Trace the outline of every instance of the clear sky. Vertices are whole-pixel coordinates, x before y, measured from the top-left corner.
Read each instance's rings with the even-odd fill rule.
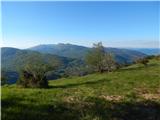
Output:
[[[3,42],[3,46],[8,46],[12,47],[25,48],[40,44],[45,44],[68,43],[81,45],[88,46],[92,46],[92,42],[93,43],[100,41],[106,46],[111,47],[126,47],[157,48],[159,43],[159,18],[158,20],[160,3],[158,2],[111,2],[108,1],[104,2],[2,2],[2,28]]]

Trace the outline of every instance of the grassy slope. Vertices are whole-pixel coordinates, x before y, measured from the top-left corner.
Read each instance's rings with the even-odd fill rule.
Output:
[[[142,65],[133,65],[114,72],[109,73],[97,74],[88,75],[83,77],[76,77],[58,80],[54,81],[50,81],[50,89],[28,89],[18,88],[14,85],[2,87],[2,119],[9,120],[159,120],[160,118],[160,63],[156,60],[151,60],[147,68]]]

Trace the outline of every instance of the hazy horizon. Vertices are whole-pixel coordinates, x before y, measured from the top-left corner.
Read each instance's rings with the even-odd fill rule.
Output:
[[[5,2],[3,1],[1,6],[2,8],[2,36],[3,41],[2,46],[7,47],[13,47],[23,49],[35,46],[41,44],[50,44],[67,43],[89,47],[91,47],[93,43],[102,42],[104,46],[108,47],[121,48],[159,48],[159,23],[158,19],[159,11],[158,12],[159,3],[158,1],[138,2],[134,1],[130,2],[129,1],[117,2],[105,1],[97,2],[99,1],[91,2],[63,2],[65,1],[57,2],[41,2]]]
[[[79,46],[85,47],[92,48],[93,45],[92,43],[92,46],[88,46],[76,44],[68,43],[58,43],[52,44],[53,43],[49,44],[36,44],[38,45],[30,46],[25,48],[10,46],[1,46],[1,48],[7,47],[6,48],[8,47],[11,48],[23,49],[21,50],[30,48],[35,47],[41,45],[52,45],[65,44],[66,45],[67,44]],[[140,48],[136,47],[115,47],[109,46],[105,46],[103,47],[110,48],[116,48],[129,49],[160,49],[160,47],[154,48],[150,47],[152,48],[148,48],[138,47]]]

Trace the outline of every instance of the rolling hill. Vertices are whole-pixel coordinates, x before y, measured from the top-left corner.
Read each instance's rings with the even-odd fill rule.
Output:
[[[39,89],[23,88],[19,88],[14,85],[10,85],[2,86],[1,108],[2,112],[1,117],[5,120],[55,120],[95,120],[160,120],[160,70],[160,60],[152,59],[146,67],[140,64],[135,64],[118,70],[113,72],[100,74],[98,73],[92,74],[82,77],[65,78],[49,82],[50,88],[48,89]]]
[[[84,59],[86,54],[91,48],[86,47],[82,46],[75,45],[71,44],[65,44],[62,43],[58,44],[52,44],[40,45],[33,47],[27,49],[31,50],[36,51],[43,53],[48,53],[57,55],[65,57],[72,58]],[[147,56],[143,53],[137,51],[126,49],[110,48],[105,48],[106,52],[112,52],[115,57],[115,58],[118,62],[125,63],[130,63],[134,61],[134,59],[141,58],[139,57],[143,57]]]
[[[134,48],[131,50],[135,50],[143,53],[149,55],[160,55],[160,48]]]
[[[88,48],[86,47],[76,45],[68,44],[58,43],[60,44],[52,44],[40,45],[33,47],[27,49],[37,51],[43,53],[48,53],[57,55],[66,57],[71,58],[84,58],[85,54],[88,50]]]
[[[75,59],[62,57],[55,55],[47,54],[43,54],[35,51],[25,50],[21,50],[16,48],[4,47],[5,48],[1,48],[1,68],[3,73],[8,79],[9,83],[15,83],[18,78],[18,72],[25,64],[28,60],[28,59],[32,57],[34,60],[34,57],[42,57],[43,60],[47,62],[50,60],[55,61],[55,62],[58,61],[60,62],[62,67],[61,68],[65,67],[66,66],[71,62],[75,61]]]
[[[58,60],[64,65],[68,64],[69,62],[74,60],[74,59],[63,57],[57,55],[49,54],[43,54],[35,51],[27,50],[23,50],[15,48],[14,48],[5,47],[1,48],[1,54],[2,60],[1,58],[2,65],[2,69],[11,70],[16,70],[14,69],[19,68],[23,66],[26,61],[27,61],[29,57],[33,57],[33,58],[37,56],[41,56],[45,61],[46,59],[46,61],[50,59],[54,60]]]

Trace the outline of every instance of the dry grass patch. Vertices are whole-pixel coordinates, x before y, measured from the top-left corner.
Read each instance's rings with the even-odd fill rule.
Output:
[[[122,96],[116,95],[104,96],[106,95],[102,95],[99,97],[108,101],[121,101],[121,100],[125,98]]]

